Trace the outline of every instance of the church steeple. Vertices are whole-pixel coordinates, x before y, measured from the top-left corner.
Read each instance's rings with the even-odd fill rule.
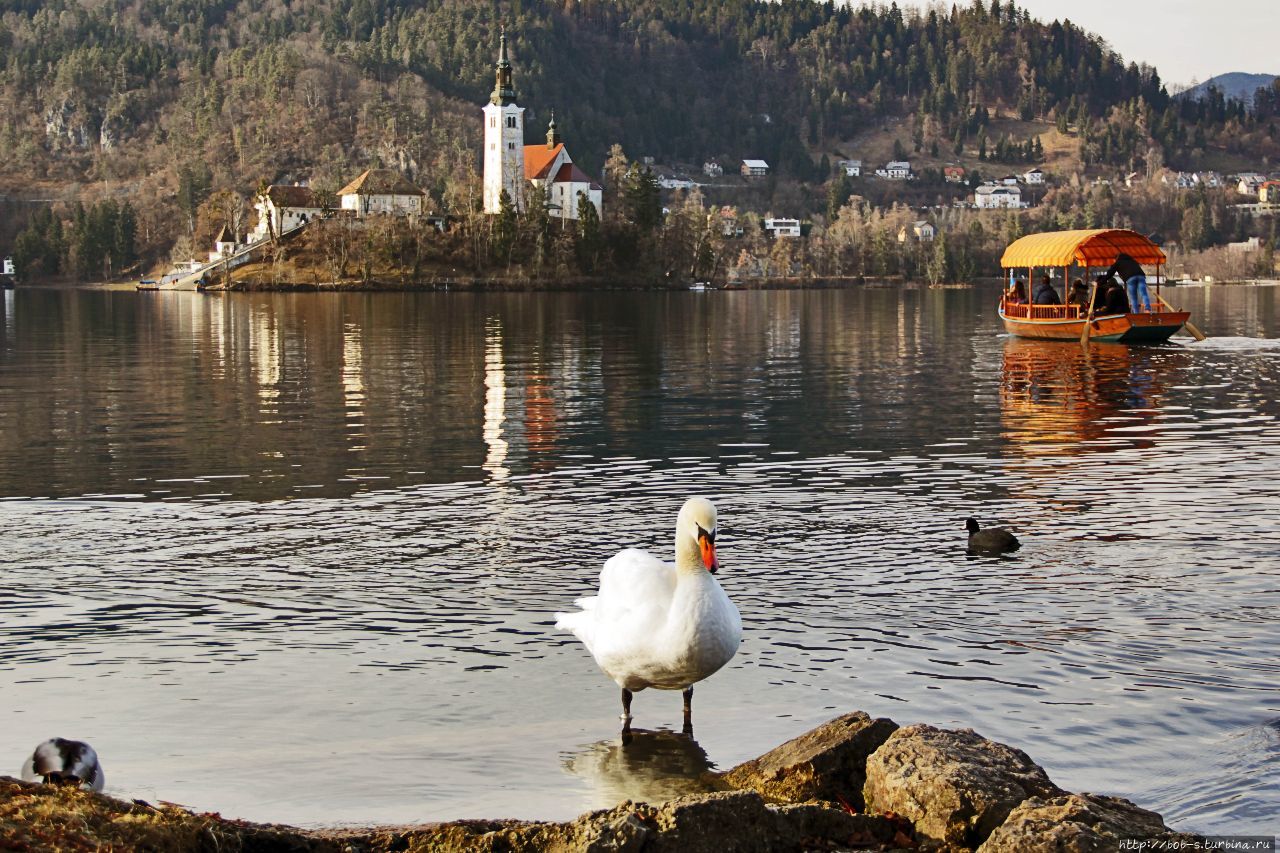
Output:
[[[505,26],[501,28],[499,57],[496,65],[495,86],[490,99],[490,103],[500,106],[515,104],[516,94],[513,86],[511,65],[508,59]]]
[[[552,110],[547,135],[547,145],[548,149],[553,149],[562,141],[557,129],[554,114]]]

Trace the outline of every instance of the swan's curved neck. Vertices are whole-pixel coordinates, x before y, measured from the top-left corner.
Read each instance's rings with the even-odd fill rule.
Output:
[[[675,562],[678,572],[686,574],[697,574],[706,573],[697,541],[693,536],[678,528],[675,543]]]

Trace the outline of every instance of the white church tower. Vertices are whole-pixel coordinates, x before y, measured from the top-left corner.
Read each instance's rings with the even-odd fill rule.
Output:
[[[483,197],[484,213],[499,213],[501,192],[505,189],[516,209],[522,211],[524,207],[524,149],[523,108],[516,105],[511,65],[508,59],[506,35],[504,27],[501,34],[499,56],[496,68],[496,83],[489,102],[483,109],[485,125],[484,147]]]

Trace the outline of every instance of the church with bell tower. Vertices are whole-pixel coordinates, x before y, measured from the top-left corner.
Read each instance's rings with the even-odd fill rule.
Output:
[[[512,80],[512,70],[507,51],[507,40],[504,28],[501,34],[495,85],[488,104],[483,108],[485,127],[484,141],[483,208],[486,213],[498,213],[500,209],[500,195],[505,189],[517,211],[524,209],[523,187],[524,127],[523,108],[518,106]]]
[[[524,211],[526,206],[525,189],[526,183],[545,188],[548,212],[553,219],[578,220],[581,193],[596,208],[597,214],[602,214],[602,186],[573,163],[558,132],[553,114],[550,121],[545,144],[524,145],[524,108],[517,105],[505,29],[501,32],[494,90],[483,110],[485,126],[484,140],[483,207],[485,213],[496,214],[501,210],[501,194],[505,189],[516,211]]]

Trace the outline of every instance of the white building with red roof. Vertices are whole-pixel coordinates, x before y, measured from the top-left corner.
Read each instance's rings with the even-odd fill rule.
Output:
[[[579,193],[583,194],[602,214],[602,186],[574,163],[558,134],[553,116],[549,124],[546,144],[524,145],[523,108],[517,105],[504,30],[501,36],[495,86],[488,104],[483,108],[485,127],[484,147],[483,208],[486,213],[495,214],[501,211],[501,197],[504,190],[517,211],[524,211],[526,203],[525,184],[544,187],[549,212],[553,218],[578,220],[579,216]]]

